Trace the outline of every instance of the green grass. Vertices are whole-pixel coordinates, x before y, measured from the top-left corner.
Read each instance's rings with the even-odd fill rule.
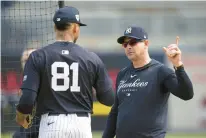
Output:
[[[206,134],[169,134],[165,137],[168,138],[206,138]],[[93,132],[93,138],[101,138],[101,136],[102,132]],[[11,138],[11,135],[13,134],[3,134],[2,133],[1,138]]]

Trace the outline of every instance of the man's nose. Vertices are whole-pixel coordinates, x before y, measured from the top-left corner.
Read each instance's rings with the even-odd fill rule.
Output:
[[[127,49],[131,49],[133,47],[129,44],[127,44]]]

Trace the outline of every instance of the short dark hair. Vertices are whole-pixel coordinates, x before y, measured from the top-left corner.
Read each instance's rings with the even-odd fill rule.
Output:
[[[62,31],[64,31],[70,28],[71,27],[71,23],[57,23],[59,24],[55,24],[57,30]]]

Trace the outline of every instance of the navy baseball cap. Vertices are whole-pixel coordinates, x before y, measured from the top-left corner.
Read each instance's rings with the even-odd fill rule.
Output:
[[[141,41],[141,40],[145,40],[148,39],[148,35],[144,29],[140,27],[129,27],[124,31],[124,35],[118,38],[117,41],[120,45],[121,44],[124,43],[124,39],[127,37],[132,38],[134,38]]]
[[[87,25],[80,22],[80,18],[79,11],[75,8],[70,6],[66,6],[62,8],[60,8],[56,11],[54,15],[53,20],[55,24],[71,23],[76,23],[80,25],[81,26],[87,26]]]

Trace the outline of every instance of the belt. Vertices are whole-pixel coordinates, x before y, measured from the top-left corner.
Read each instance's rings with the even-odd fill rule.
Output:
[[[64,115],[75,114],[79,117],[89,117],[88,113],[84,112],[85,113],[48,113],[48,116],[58,116],[62,114]]]

